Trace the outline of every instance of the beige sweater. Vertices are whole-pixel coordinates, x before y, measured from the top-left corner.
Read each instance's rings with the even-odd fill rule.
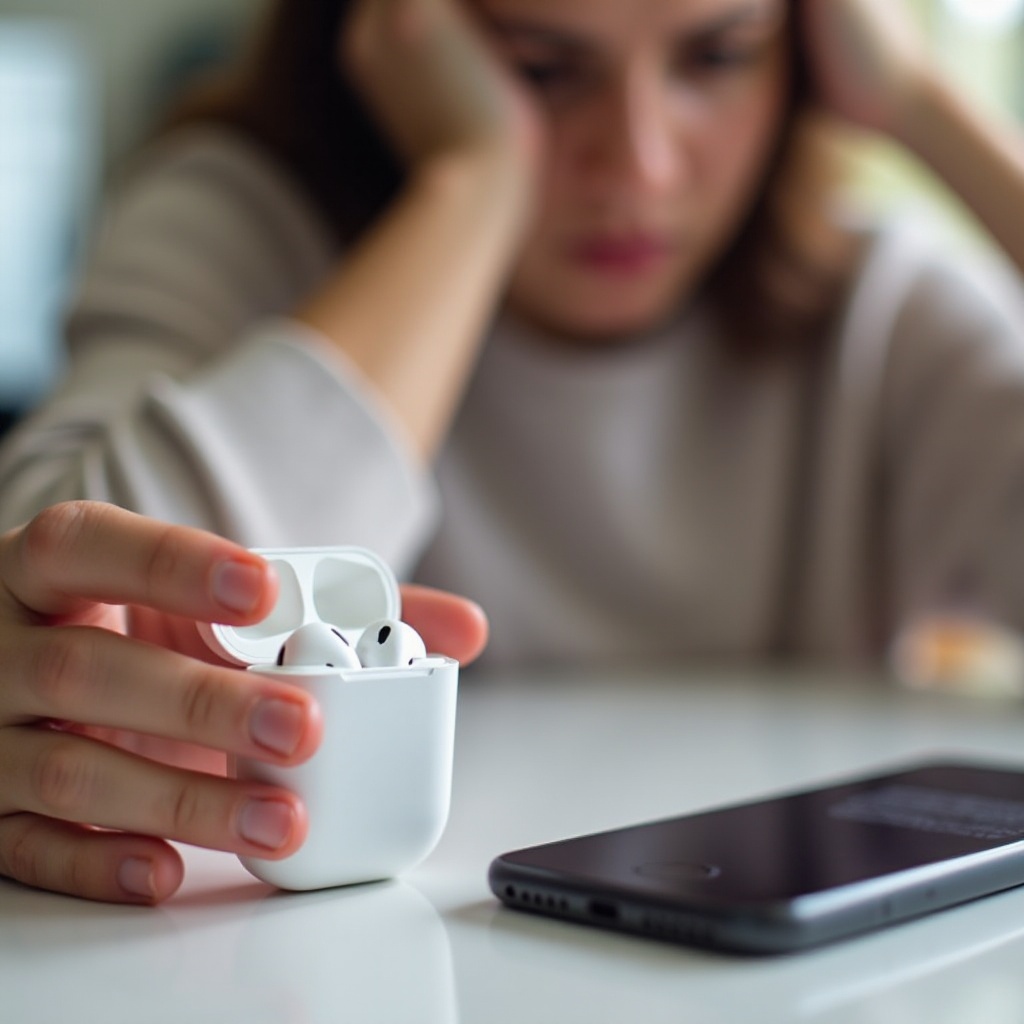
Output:
[[[918,611],[965,603],[1024,628],[1024,290],[1016,277],[989,259],[951,259],[934,242],[900,229],[877,232],[834,333],[768,370],[734,362],[701,312],[685,311],[671,328],[623,347],[594,352],[559,346],[506,319],[495,324],[446,448],[433,468],[418,464],[396,423],[324,340],[287,317],[337,259],[327,235],[292,183],[240,139],[208,129],[180,135],[152,154],[111,206],[68,323],[69,373],[61,388],[0,452],[0,529],[19,523],[48,503],[77,496],[108,500],[166,520],[202,525],[254,546],[364,544],[381,552],[401,575],[460,591],[480,601],[492,617],[491,663],[652,663],[683,658],[758,659],[777,655],[845,661],[879,656],[898,623]]]

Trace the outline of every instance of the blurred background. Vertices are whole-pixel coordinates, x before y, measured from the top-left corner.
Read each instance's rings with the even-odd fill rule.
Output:
[[[40,399],[61,371],[60,320],[70,281],[90,230],[105,179],[146,135],[171,96],[188,80],[231,53],[244,29],[264,5],[264,0],[0,0],[0,431]]]
[[[37,402],[60,372],[60,314],[107,175],[143,140],[170,97],[187,81],[230,54],[267,0],[0,0],[0,429]],[[907,0],[948,68],[981,101],[1007,117],[1024,118],[1024,0]],[[926,204],[968,233],[973,229],[951,201],[913,162],[885,145],[872,143],[857,160],[854,190],[863,201],[880,207],[915,202]]]

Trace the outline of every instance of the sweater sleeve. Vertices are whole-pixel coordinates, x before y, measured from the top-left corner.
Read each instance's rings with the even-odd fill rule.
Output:
[[[253,546],[359,544],[374,548],[403,574],[415,563],[435,524],[436,494],[432,478],[414,454],[397,422],[342,354],[289,314],[316,285],[335,259],[329,241],[301,197],[259,152],[231,136],[208,130],[167,142],[149,159],[110,208],[69,316],[67,373],[54,395],[13,433],[0,454],[0,527],[11,527],[56,501],[79,498],[107,501],[168,521],[199,525]]]
[[[897,624],[917,613],[956,608],[986,615],[1024,630],[1024,287],[1015,272],[983,255],[954,262],[933,250],[922,258],[922,267],[906,297],[894,332],[884,395],[882,426],[885,457],[882,478],[885,513],[881,540],[886,550],[892,618]]]

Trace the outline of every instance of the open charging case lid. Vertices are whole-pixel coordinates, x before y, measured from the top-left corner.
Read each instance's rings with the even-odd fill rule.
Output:
[[[253,549],[273,565],[279,579],[279,596],[273,610],[262,622],[252,626],[201,625],[200,630],[213,651],[231,663],[242,666],[274,664],[284,641],[300,626],[318,621],[337,627],[354,648],[366,626],[383,618],[400,619],[401,600],[397,581],[389,566],[372,551],[358,547],[333,547],[329,548]]]

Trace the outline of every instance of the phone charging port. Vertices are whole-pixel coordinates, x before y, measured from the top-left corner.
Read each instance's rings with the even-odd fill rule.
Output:
[[[591,900],[588,905],[588,912],[593,917],[608,921],[613,921],[618,919],[619,913],[618,907],[613,903],[607,901],[597,900]]]

